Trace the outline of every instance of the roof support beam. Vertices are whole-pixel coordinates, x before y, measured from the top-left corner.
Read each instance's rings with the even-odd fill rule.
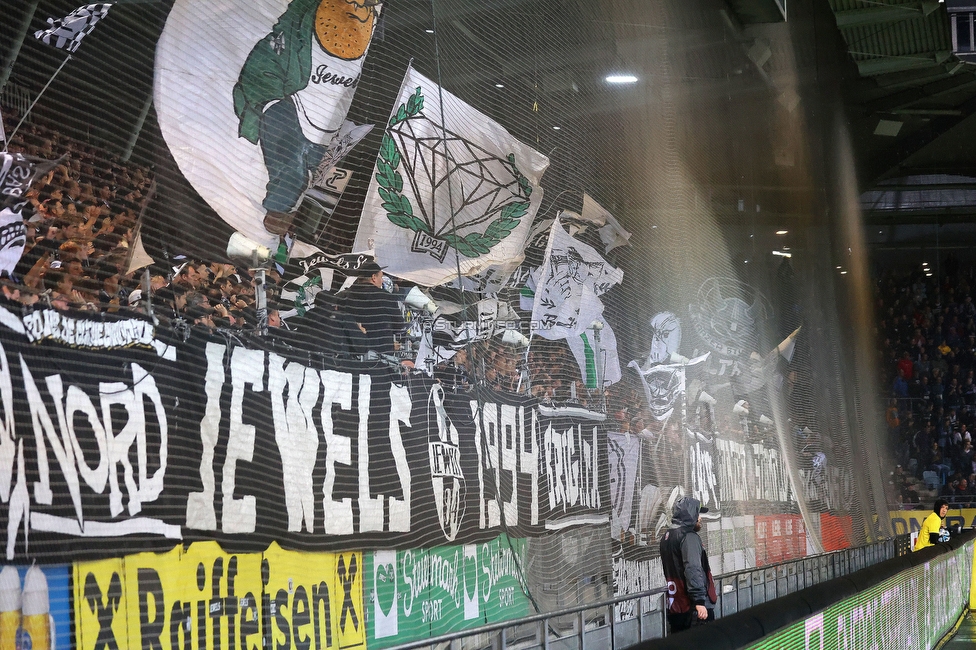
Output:
[[[903,91],[865,103],[863,106],[865,113],[884,112],[895,110],[923,100],[929,99],[945,93],[961,90],[976,84],[976,73],[964,73],[949,78]]]
[[[951,51],[940,51],[926,54],[899,56],[882,56],[870,59],[856,60],[860,76],[873,76],[917,68],[929,67],[943,63],[951,57]],[[854,55],[871,53],[850,52]]]
[[[932,117],[924,127],[904,138],[897,138],[891,147],[879,150],[859,166],[860,172],[859,177],[868,188],[874,186],[878,180],[896,172],[905,160],[976,113],[976,96],[958,107],[961,116]],[[957,162],[949,165],[951,169],[934,169],[925,173],[948,173],[960,175],[976,175],[976,171],[964,168]]]
[[[879,6],[840,11],[835,13],[838,27],[842,29],[908,20],[927,16],[937,10],[940,3],[935,1],[923,1],[899,5]]]

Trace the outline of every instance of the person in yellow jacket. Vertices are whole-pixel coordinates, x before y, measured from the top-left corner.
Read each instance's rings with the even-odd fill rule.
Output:
[[[920,530],[913,550],[916,551],[931,546],[941,541],[946,541],[941,539],[943,524],[943,520],[948,511],[948,502],[943,499],[937,499],[934,505],[933,512],[929,514],[923,522]]]

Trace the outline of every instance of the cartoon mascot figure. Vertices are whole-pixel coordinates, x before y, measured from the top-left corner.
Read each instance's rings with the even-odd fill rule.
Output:
[[[268,35],[256,44],[245,61],[233,91],[234,108],[239,120],[239,136],[261,147],[269,178],[263,205],[267,212],[264,223],[269,232],[280,235],[288,232],[309,181],[328,152],[329,144],[342,125],[359,81],[364,59],[379,17],[382,0],[293,0]]]

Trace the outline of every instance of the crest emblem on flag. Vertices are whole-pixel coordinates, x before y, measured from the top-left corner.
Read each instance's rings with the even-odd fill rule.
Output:
[[[514,138],[504,127],[414,70],[408,70],[384,134],[353,250],[374,250],[390,275],[429,287],[479,275],[491,269],[494,284],[503,284],[524,258],[525,241],[542,199],[541,178],[549,163],[546,157]]]
[[[411,251],[429,254],[442,263],[450,247],[465,257],[476,258],[487,253],[509,235],[529,210],[529,199],[534,188],[519,170],[514,152],[503,159],[455,132],[445,131],[442,138],[430,137],[432,123],[423,114],[425,99],[422,87],[417,87],[415,93],[396,109],[383,140],[377,164],[377,191],[384,201],[383,206],[390,222],[416,233]],[[436,187],[456,176],[461,194],[457,208],[452,205],[452,217],[478,203],[484,215],[476,222],[468,222],[465,235],[454,231],[454,219],[438,224],[432,206],[425,204],[424,196],[416,196],[413,202],[403,191],[403,178],[399,171],[402,164],[409,178],[424,174],[432,187]],[[458,148],[464,157],[458,160],[449,154]],[[490,221],[485,229],[473,227]],[[438,177],[438,171],[448,169],[446,174]],[[417,129],[417,120],[426,123]]]

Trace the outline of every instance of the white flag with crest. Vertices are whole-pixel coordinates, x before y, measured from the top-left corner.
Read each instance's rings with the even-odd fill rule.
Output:
[[[385,267],[388,274],[426,286],[442,285],[460,276],[475,276],[489,268],[514,270],[522,260],[525,241],[542,200],[541,178],[550,161],[543,155],[515,139],[501,125],[410,68],[407,73],[384,137],[367,195],[354,249],[374,248],[378,262]]]

